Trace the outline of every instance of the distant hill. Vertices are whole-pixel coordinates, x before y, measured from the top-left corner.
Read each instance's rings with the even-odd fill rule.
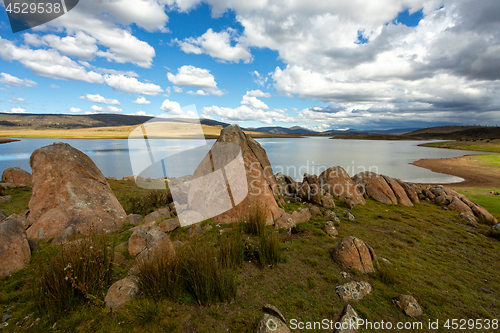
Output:
[[[405,137],[410,137],[420,139],[428,139],[451,140],[467,140],[490,139],[500,139],[500,127],[486,126],[442,126],[438,127],[435,127],[423,129],[404,134]]]
[[[283,127],[274,126],[272,127],[267,127],[251,128],[251,130],[258,132],[276,134],[320,134],[320,133],[298,126],[294,126],[289,128]]]
[[[37,114],[4,114],[0,113],[0,126],[11,127],[22,127],[26,126],[35,129],[75,129],[80,128],[103,127],[131,126],[145,123],[154,117],[146,116],[126,115],[114,114],[71,115]],[[221,122],[209,119],[200,119],[202,125],[226,127],[228,123]],[[183,119],[168,119],[171,121],[186,121]]]

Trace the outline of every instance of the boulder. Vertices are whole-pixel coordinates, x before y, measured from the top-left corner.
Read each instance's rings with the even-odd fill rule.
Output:
[[[306,181],[309,186],[309,192],[307,198],[307,200],[316,205],[321,205],[321,189],[320,184],[316,175],[311,175],[306,173],[303,177],[304,181]]]
[[[417,186],[411,183],[402,182],[401,180],[397,179],[396,180],[399,184],[404,190],[409,199],[414,203],[418,203],[420,202],[419,197],[419,192],[421,195],[422,191]]]
[[[154,220],[153,222],[141,224],[125,231],[126,232],[133,234],[136,231],[140,229],[144,229],[146,232],[152,229],[154,229],[158,228],[158,226],[156,222]]]
[[[441,206],[447,206],[452,202],[454,197],[449,195],[443,194],[435,198],[435,203]]]
[[[398,202],[393,190],[391,188],[383,176],[377,174],[372,172],[367,171],[365,172],[361,172],[357,174],[352,178],[355,183],[363,188],[366,196],[386,204],[397,204]]]
[[[351,197],[351,198],[355,204],[364,204],[366,203],[362,193],[348,174],[342,167],[338,166],[334,166],[329,168],[321,173],[318,179],[320,183],[322,189],[326,192],[341,199],[347,196]]]
[[[351,281],[344,284],[340,285],[335,288],[335,292],[336,292],[342,301],[348,302],[352,300],[356,300],[357,301],[362,299],[371,293],[373,289],[371,285],[367,282],[363,281]]]
[[[117,309],[133,299],[135,297],[139,290],[136,280],[134,277],[129,276],[116,282],[110,287],[107,293],[105,298],[105,302],[107,307],[113,310]]]
[[[263,311],[267,313],[277,317],[281,319],[285,324],[286,322],[286,318],[278,308],[270,304],[267,304],[263,306]]]
[[[289,328],[287,326],[282,320],[275,316],[265,313],[261,317],[257,326],[257,332],[260,333],[289,333],[291,332]]]
[[[412,202],[408,197],[405,190],[404,189],[396,180],[392,178],[387,176],[383,176],[383,177],[394,193],[397,198],[398,202],[399,203],[405,206],[413,206]]]
[[[145,216],[144,221],[146,223],[156,222],[160,222],[162,219],[162,218],[159,212],[155,211]]]
[[[296,182],[289,176],[285,175],[284,175],[280,172],[278,172],[274,177],[275,184],[273,190],[274,194],[279,194],[286,197],[292,197],[296,195],[297,191],[298,191]]]
[[[174,230],[178,227],[180,226],[178,217],[173,218],[169,219],[163,221],[159,226],[160,230],[161,230],[166,233],[170,232]]]
[[[176,254],[174,247],[168,235],[158,229],[154,229],[149,231],[146,235],[146,249],[137,255],[136,262],[139,263],[150,260],[156,257],[161,256],[175,256]]]
[[[29,226],[28,222],[25,216],[26,215],[18,214],[13,214],[4,219],[4,221],[6,221],[12,219],[14,219],[20,222],[23,226],[24,230],[26,230]]]
[[[478,205],[472,205],[472,210],[477,217],[478,217],[481,222],[491,225],[497,224],[498,222],[496,218],[492,215],[485,209],[482,207]]]
[[[200,235],[203,231],[200,225],[201,224],[190,225],[188,232],[189,237],[194,237]]]
[[[146,249],[146,233],[147,233],[145,229],[137,229],[132,235],[129,239],[128,244],[128,250],[130,255],[134,257],[141,253],[142,252]]]
[[[21,221],[15,218],[8,218],[0,223],[0,276],[9,275],[29,265],[31,258],[31,253],[29,244],[24,227]]]
[[[417,301],[413,296],[407,295],[401,295],[393,299],[393,303],[404,313],[408,316],[412,317],[413,318],[419,317],[423,315],[423,311]]]
[[[363,241],[353,236],[349,236],[342,239],[332,251],[332,256],[335,261],[345,268],[351,268],[363,273],[371,273],[375,272],[373,261],[377,262],[376,256],[372,248]]]
[[[143,219],[141,215],[139,214],[129,214],[128,216],[127,214],[126,221],[130,224],[136,226],[142,223]]]
[[[470,207],[461,200],[454,196],[451,202],[448,206],[448,208],[456,210],[466,215],[470,215],[474,216],[474,214]]]
[[[477,228],[478,226],[476,219],[473,215],[467,215],[463,213],[460,213],[459,215],[462,220],[463,220],[469,225]]]
[[[358,327],[357,323],[360,318],[354,309],[348,304],[344,309],[341,316],[339,320],[335,325],[334,333],[354,333],[358,332]]]
[[[328,208],[335,208],[335,205],[333,196],[328,192],[321,198],[321,203],[323,207]]]
[[[12,183],[18,185],[28,186],[32,186],[33,184],[32,175],[28,172],[17,167],[10,167],[6,169],[5,169],[2,175],[2,180],[6,183]]]
[[[194,207],[202,211],[216,223],[236,222],[243,216],[249,216],[250,210],[259,207],[265,214],[267,224],[271,224],[283,214],[274,197],[273,189],[275,185],[272,168],[265,151],[258,142],[244,133],[238,125],[231,125],[224,128],[213,147],[194,172],[192,183],[197,181],[201,184],[194,189],[192,184],[188,200],[189,206]],[[203,185],[203,177],[224,169],[226,186],[216,187]],[[235,144],[241,151],[235,157],[232,151]],[[231,203],[227,204],[228,188],[230,188],[230,195]],[[227,207],[227,211],[219,214],[221,207]],[[242,181],[242,173],[246,173],[246,183]],[[234,145],[223,145],[230,142]],[[243,165],[239,164],[242,158]]]
[[[67,144],[61,143],[54,144],[35,150],[30,159],[30,165],[33,171],[33,193],[29,204],[30,212],[28,216],[28,223],[32,225],[27,231],[28,236],[32,238],[46,240],[57,237],[67,228],[72,225],[82,234],[86,235],[92,232],[111,231],[117,230],[122,227],[125,221],[126,214],[101,172],[88,156]]]

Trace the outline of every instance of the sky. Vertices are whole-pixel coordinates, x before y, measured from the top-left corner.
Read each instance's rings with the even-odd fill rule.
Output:
[[[67,14],[32,29],[13,33],[4,6],[0,6],[0,113],[66,114],[116,113],[165,117],[195,117],[208,118],[249,127],[280,126],[302,126],[313,130],[418,128],[450,124],[500,125],[500,0],[315,0],[83,0]]]

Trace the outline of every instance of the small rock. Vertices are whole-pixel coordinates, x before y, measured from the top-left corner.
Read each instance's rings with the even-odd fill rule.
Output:
[[[54,245],[58,245],[66,243],[75,239],[80,233],[74,226],[68,226],[59,236],[52,240],[51,244]]]
[[[176,228],[180,226],[178,217],[173,217],[175,218],[168,219],[163,221],[159,226],[160,230],[167,233],[172,231],[176,229]]]
[[[208,231],[212,229],[213,228],[212,225],[208,224],[204,226],[203,229],[203,230]]]
[[[138,286],[134,278],[129,276],[125,278],[114,283],[109,289],[107,294],[105,298],[105,302],[107,307],[113,309],[113,310],[118,308],[131,300],[135,297],[139,290]]]
[[[408,316],[415,318],[423,315],[423,311],[417,301],[413,296],[407,295],[401,295],[393,299],[393,303]]]
[[[370,294],[373,289],[371,285],[367,282],[363,281],[351,281],[344,284],[340,285],[335,288],[335,291],[339,296],[342,300],[348,302],[352,300],[360,300]]]
[[[354,215],[349,212],[350,211],[344,210],[342,214],[343,216],[343,217],[347,218],[351,221],[354,221],[355,219]]]
[[[136,226],[140,224],[143,220],[142,216],[139,214],[130,214],[126,216],[126,221],[132,225]]]
[[[344,309],[341,317],[338,323],[335,324],[336,327],[334,331],[336,333],[354,333],[358,332],[358,327],[357,323],[360,318],[354,309],[348,304]]]
[[[497,224],[492,227],[492,228],[495,232],[496,231],[500,232],[500,223]]]
[[[288,333],[292,332],[290,330],[285,323],[278,318],[269,314],[265,313],[266,314],[263,314],[259,321],[258,326],[257,332],[260,333],[272,333],[270,332],[279,333]]]
[[[145,223],[158,222],[160,222],[162,220],[161,216],[159,212],[155,211],[147,215],[144,219]]]
[[[323,229],[327,235],[334,237],[338,236],[338,232],[334,225],[332,221],[327,221],[329,222],[326,222],[323,228]]]
[[[351,279],[351,276],[348,272],[342,271],[341,270],[340,275],[345,279]]]
[[[318,206],[313,205],[310,209],[310,213],[313,215],[320,215],[321,213],[321,211]]]
[[[343,238],[332,251],[332,255],[333,259],[345,268],[351,268],[363,273],[372,273],[376,271],[373,265],[373,261],[378,262],[375,254],[372,248],[363,241],[353,236],[349,236]]]
[[[321,199],[322,206],[326,208],[335,208],[335,205],[333,197],[328,191]]]
[[[168,207],[164,208],[162,208],[157,210],[157,211],[162,219],[167,219],[171,217],[171,215],[170,211]]]
[[[12,202],[13,196],[11,195],[7,195],[5,196],[0,196],[0,203],[8,203]]]
[[[3,316],[2,321],[5,322],[7,322],[11,317],[11,315],[6,314],[4,315]]]
[[[30,250],[32,253],[36,251],[38,251],[42,249],[38,243],[33,239],[28,239],[28,243],[30,248]]]
[[[0,222],[7,218],[9,216],[2,210],[0,210]]]
[[[193,224],[189,229],[188,233],[189,237],[194,237],[202,233],[202,230],[200,225],[198,224]]]
[[[355,206],[355,204],[353,200],[348,196],[346,196],[343,200],[346,206],[350,209],[354,208]]]
[[[340,220],[336,215],[334,218],[333,216],[333,221],[338,223],[339,224],[340,224]]]
[[[128,241],[127,241],[125,242],[124,242],[120,244],[115,247],[115,251],[119,251],[123,250],[128,249]]]
[[[137,229],[132,235],[129,239],[128,244],[128,250],[130,255],[135,257],[136,256],[140,253],[146,249],[146,231],[143,229]]]

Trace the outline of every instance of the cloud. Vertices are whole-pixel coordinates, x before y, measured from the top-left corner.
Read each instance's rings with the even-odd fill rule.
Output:
[[[191,118],[198,119],[198,115],[192,106],[187,107],[183,109],[178,102],[172,101],[165,99],[160,108],[160,110],[167,112],[160,117],[172,118],[170,117],[179,118]]]
[[[0,56],[3,60],[10,61],[18,61],[31,70],[35,74],[53,78],[79,81],[83,81],[91,83],[103,83],[103,77],[99,74],[91,71],[87,72],[84,67],[71,60],[69,57],[60,55],[57,51],[52,49],[48,50],[39,49],[35,50],[24,47],[17,47],[13,42],[0,38]]]
[[[142,97],[138,97],[135,101],[132,101],[132,103],[137,104],[143,105],[150,104],[151,102],[147,100],[145,99],[147,98],[140,96]]]
[[[116,99],[107,99],[102,96],[98,94],[95,95],[87,94],[85,98],[92,102],[102,104],[106,104],[121,105],[121,103]]]
[[[80,108],[71,107],[69,110],[71,113],[83,113],[83,110]]]
[[[14,107],[10,110],[3,110],[0,112],[5,113],[13,114],[20,113],[26,113],[26,109],[24,108],[18,107]]]
[[[48,87],[56,89],[62,88],[60,86],[53,84],[52,84]]]
[[[173,91],[177,93],[182,93],[183,91],[183,89],[177,86],[173,86]]]
[[[143,83],[139,81],[135,78],[122,75],[110,75],[108,74],[103,76],[105,81],[113,90],[121,90],[128,93],[144,94],[145,95],[155,96],[159,94],[164,90],[159,86],[152,83]]]
[[[21,79],[6,73],[0,73],[0,83],[19,86],[22,85],[29,87],[32,87],[37,86],[37,83],[31,80],[27,79]]]
[[[242,105],[236,108],[220,107],[215,105],[210,107],[203,107],[201,111],[204,116],[212,115],[216,115],[222,118],[222,121],[230,121],[234,122],[251,121],[258,121],[265,124],[271,124],[278,121],[285,120],[287,117],[285,110],[279,110],[265,111],[251,107],[246,105]]]
[[[251,72],[253,79],[254,82],[260,86],[265,86],[266,82],[268,81],[268,77],[266,77],[258,72],[259,71],[255,71]]]
[[[246,95],[244,95],[240,103],[243,105],[247,105],[252,107],[256,109],[263,109],[268,110],[269,108],[265,103],[255,97],[250,97]]]
[[[199,89],[201,90],[197,90],[196,92],[192,91],[187,91],[187,94],[194,95],[205,96],[209,95],[208,93],[203,90]]]
[[[148,114],[144,111],[140,110],[140,111],[133,113],[129,113],[128,115],[144,116],[148,116],[153,117],[153,115]]]
[[[244,45],[238,42],[238,38],[234,29],[230,28],[218,33],[209,28],[201,37],[193,38],[195,37],[187,38],[182,41],[175,40],[175,41],[185,53],[206,54],[220,61],[234,62],[237,63],[241,60],[247,63],[251,62],[253,58],[251,54]],[[235,46],[231,46],[232,40],[237,42]]]
[[[271,94],[269,93],[265,93],[260,90],[253,90],[251,91],[247,91],[246,96],[253,97],[271,97]]]
[[[188,86],[203,89],[204,91],[213,95],[220,96],[225,93],[217,88],[217,84],[214,77],[209,70],[205,69],[197,68],[190,65],[186,65],[179,68],[177,74],[167,73],[167,79],[175,85],[182,86]]]
[[[122,113],[123,111],[123,110],[113,106],[108,106],[107,108],[100,106],[93,105],[91,108],[91,110],[95,113],[103,112],[114,113]]]
[[[26,45],[31,45],[36,47],[47,46],[59,51],[61,53],[65,55],[77,57],[86,60],[91,60],[94,58],[94,54],[98,51],[98,47],[96,44],[97,40],[81,31],[77,31],[74,36],[60,37],[52,34],[48,34],[43,36],[27,33],[23,35]]]

